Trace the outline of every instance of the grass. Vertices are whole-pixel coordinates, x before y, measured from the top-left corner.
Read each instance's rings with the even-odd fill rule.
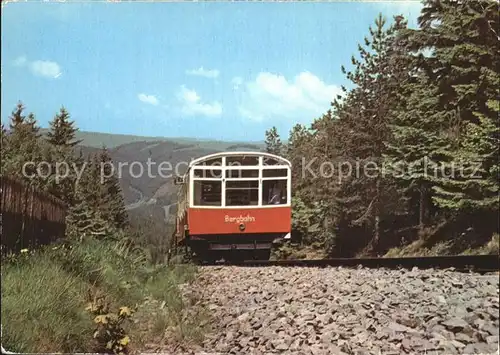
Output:
[[[438,242],[430,246],[426,244],[426,239],[419,239],[407,245],[391,248],[383,257],[423,256],[455,255],[457,254],[470,255],[481,255],[486,254],[495,255],[499,255],[499,234],[494,234],[489,242],[483,245],[473,248],[463,248],[458,253],[454,241],[451,240]]]
[[[59,265],[52,260],[48,254],[38,254],[25,257],[21,260],[2,265],[2,344],[6,350],[17,352],[48,352],[52,351],[71,352],[83,351],[89,347],[92,336],[92,320],[84,311],[85,297],[87,285],[84,281],[69,274]]]
[[[2,344],[5,349],[16,352],[93,352],[95,344],[92,337],[95,327],[92,317],[85,309],[92,297],[103,296],[114,311],[123,306],[140,311],[133,313],[132,322],[126,330],[131,340],[130,348],[139,350],[145,339],[161,339],[168,328],[177,329],[178,337],[190,341],[199,341],[202,332],[195,314],[188,322],[185,316],[186,312],[194,312],[183,299],[179,285],[193,280],[196,274],[196,267],[189,265],[178,265],[171,267],[164,265],[151,265],[139,250],[131,250],[121,243],[90,240],[80,244],[74,244],[67,248],[47,248],[2,259]],[[185,331],[186,326],[192,330]]]
[[[200,344],[204,337],[205,333],[209,331],[207,324],[208,314],[204,308],[197,304],[197,300],[190,296],[183,295],[179,286],[193,280],[196,274],[196,268],[192,265],[180,264],[167,269],[163,266],[159,266],[145,285],[149,296],[146,302],[142,304],[136,318],[139,325],[137,332],[141,336],[137,341],[143,345],[150,343],[163,344],[172,347],[180,344],[187,346],[194,344]]]
[[[482,255],[486,254],[491,255],[499,255],[500,253],[500,235],[498,234],[494,234],[489,242],[482,246],[478,248],[472,249],[466,249],[463,253],[463,254],[468,255]]]

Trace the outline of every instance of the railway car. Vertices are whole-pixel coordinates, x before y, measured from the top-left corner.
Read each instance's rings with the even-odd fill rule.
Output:
[[[174,239],[177,246],[185,246],[198,258],[204,261],[211,262],[218,260],[268,259],[271,251],[273,240],[290,238],[291,228],[291,163],[284,158],[271,154],[259,152],[224,152],[204,156],[191,162],[184,175],[175,179],[175,185],[181,185],[179,192],[175,234]]]

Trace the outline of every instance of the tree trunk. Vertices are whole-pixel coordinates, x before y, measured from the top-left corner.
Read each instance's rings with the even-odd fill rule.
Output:
[[[375,209],[374,213],[375,215],[374,233],[373,246],[375,249],[378,245],[379,240],[380,236],[380,179],[377,179],[376,186]]]
[[[426,205],[426,191],[424,187],[421,187],[420,190],[419,214],[419,232],[421,236],[423,232],[425,227],[425,223]]]

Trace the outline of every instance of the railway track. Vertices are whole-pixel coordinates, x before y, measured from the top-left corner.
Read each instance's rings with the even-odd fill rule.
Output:
[[[500,271],[500,259],[498,255],[458,255],[456,256],[409,257],[387,258],[343,258],[308,260],[251,260],[229,263],[234,265],[250,267],[265,266],[300,267],[350,267],[383,268],[395,269],[396,268],[411,268],[416,267],[420,269],[428,269],[432,268],[439,269],[445,269],[452,268],[458,271],[468,272],[471,271],[479,273],[496,272]],[[222,264],[212,264],[216,266]]]

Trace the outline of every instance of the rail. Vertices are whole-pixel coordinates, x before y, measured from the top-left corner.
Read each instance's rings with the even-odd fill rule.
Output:
[[[411,268],[416,267],[422,269],[427,269],[431,268],[440,269],[445,269],[452,268],[458,271],[471,271],[480,273],[493,272],[498,272],[500,268],[500,260],[499,255],[453,255],[451,256],[411,257],[387,258],[340,258],[328,259],[306,260],[249,260],[238,263],[233,263],[233,265],[244,266],[248,267],[263,266],[300,267],[356,267],[360,266],[370,268]]]

